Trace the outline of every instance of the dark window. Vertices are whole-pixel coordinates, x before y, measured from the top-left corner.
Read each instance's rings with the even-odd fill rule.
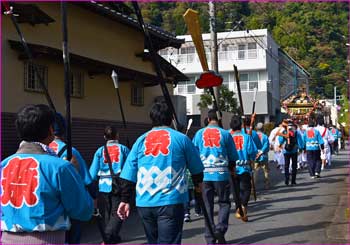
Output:
[[[131,89],[131,105],[139,106],[143,106],[144,104],[144,88],[140,86],[132,86]]]
[[[48,67],[43,65],[39,65],[31,62],[26,62],[24,66],[24,89],[28,91],[41,92],[45,91],[42,88],[39,78],[41,78],[43,81],[46,87],[47,87],[48,83]]]
[[[80,98],[84,97],[84,77],[82,72],[71,72],[71,78],[70,76],[71,84],[71,96],[74,97]]]

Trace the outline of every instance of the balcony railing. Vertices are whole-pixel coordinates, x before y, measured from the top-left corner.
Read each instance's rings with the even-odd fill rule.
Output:
[[[260,58],[261,55],[259,54],[257,49],[252,49],[248,50],[242,50],[226,51],[222,51],[218,52],[218,60],[221,61],[244,60],[247,59],[256,59]],[[184,64],[199,63],[199,59],[197,53],[192,53],[190,54],[167,55],[162,55],[163,58],[169,61],[173,61],[177,64]],[[209,63],[211,60],[211,55],[210,53],[206,53],[207,59]]]

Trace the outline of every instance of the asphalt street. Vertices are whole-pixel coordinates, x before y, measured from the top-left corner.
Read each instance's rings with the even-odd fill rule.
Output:
[[[227,242],[233,244],[346,244],[350,243],[349,228],[349,195],[349,149],[340,151],[338,156],[333,156],[333,162],[331,167],[323,171],[320,179],[311,179],[306,169],[297,172],[297,186],[285,186],[284,177],[272,162],[270,163],[271,185],[270,190],[264,190],[262,180],[263,176],[262,169],[257,181],[258,201],[251,200],[248,206],[248,222],[244,223],[234,217],[234,211],[232,207],[226,238]],[[125,244],[141,244],[146,242],[142,224],[136,212],[134,212],[124,224],[120,234]],[[205,243],[204,236],[204,217],[195,217],[192,210],[192,222],[184,224],[182,244],[196,244]],[[83,225],[82,243],[102,243],[96,224],[92,221]]]

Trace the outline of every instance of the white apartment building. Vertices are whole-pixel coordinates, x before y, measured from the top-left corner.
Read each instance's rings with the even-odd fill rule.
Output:
[[[257,29],[259,30],[240,31],[236,31],[217,33],[218,47],[218,55],[219,73],[224,79],[223,84],[227,86],[237,95],[236,82],[235,82],[233,65],[237,66],[240,77],[240,85],[242,93],[243,103],[245,114],[251,114],[252,108],[252,102],[254,87],[258,90],[256,100],[256,111],[259,121],[269,122],[279,116],[280,112],[280,101],[281,97],[280,82],[280,75],[281,69],[279,59],[280,50],[278,45],[272,38],[266,29]],[[177,38],[186,40],[180,49],[168,48],[160,51],[160,55],[167,60],[179,70],[188,76],[189,81],[179,82],[174,89],[174,94],[186,96],[187,115],[199,115],[200,111],[197,105],[200,100],[200,96],[204,90],[196,88],[195,83],[202,71],[198,57],[190,35],[177,36]],[[203,40],[209,65],[211,68],[210,45],[210,34],[202,34]],[[289,76],[284,75],[283,87],[291,83],[295,84],[295,79],[290,79]],[[288,62],[284,62],[281,71],[293,76],[287,69]],[[295,63],[298,69],[303,69],[291,59],[292,63]]]

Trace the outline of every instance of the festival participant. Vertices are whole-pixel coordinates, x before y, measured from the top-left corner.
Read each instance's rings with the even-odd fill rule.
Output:
[[[64,117],[60,113],[56,113],[54,128],[54,132],[55,138],[48,146],[61,158],[66,160],[67,156],[67,145],[65,142],[64,136],[66,131],[66,126]],[[85,161],[78,150],[72,146],[72,157],[71,162],[75,167],[82,178],[86,187],[91,190],[91,186],[92,180],[87,167]],[[79,220],[71,219],[71,228],[67,231],[66,236],[66,243],[71,244],[79,244],[81,236],[81,225]]]
[[[242,221],[248,222],[247,209],[252,187],[251,182],[252,167],[251,166],[252,162],[257,158],[258,150],[255,145],[251,136],[242,131],[242,122],[240,116],[232,116],[230,124],[230,133],[236,148],[238,154],[238,158],[236,162],[236,180],[238,187],[244,216],[240,215],[238,207],[236,207],[236,218],[242,219]]]
[[[93,180],[99,179],[99,191],[97,203],[97,207],[100,212],[102,221],[101,224],[104,242],[106,244],[114,244],[119,243],[123,240],[119,237],[119,232],[122,226],[123,221],[119,217],[116,212],[120,202],[120,195],[119,176],[125,161],[129,153],[129,149],[125,146],[119,143],[119,135],[116,128],[113,126],[106,126],[104,130],[104,139],[106,140],[106,144],[98,148],[94,155],[92,163],[90,167],[90,173]],[[116,185],[113,185],[113,178]],[[110,158],[111,162],[108,162]]]
[[[321,159],[322,163],[321,170],[323,170],[326,166],[331,166],[331,149],[330,151],[331,146],[330,145],[334,142],[334,138],[332,134],[330,132],[325,125],[323,115],[322,117],[321,115],[317,117],[317,126],[316,128],[319,132],[324,142],[324,154],[321,153]]]
[[[332,147],[331,151],[332,149],[332,154],[338,154],[339,150],[338,147],[339,131],[336,126],[332,125],[329,129],[334,139],[334,140],[331,146]]]
[[[270,133],[269,139],[270,147],[271,145],[274,151],[274,160],[277,164],[277,168],[280,169],[281,169],[281,173],[284,174],[284,165],[285,165],[283,152],[282,151],[279,146],[278,137],[277,137],[283,130],[283,126],[287,125],[287,121],[283,121],[283,122],[277,125],[276,126]]]
[[[215,109],[208,110],[208,126],[197,131],[193,139],[194,144],[198,150],[205,169],[204,168],[203,198],[209,218],[211,227],[213,227],[215,233],[219,234],[223,238],[228,228],[229,213],[231,204],[230,201],[230,172],[234,171],[235,162],[238,158],[232,139],[227,131],[219,127],[217,115]],[[217,193],[219,206],[218,221],[216,225],[214,221],[214,194]],[[215,238],[210,234],[208,224],[206,223],[205,239],[208,244],[215,243]]]
[[[170,128],[172,120],[172,114],[167,104],[163,102],[153,104],[150,114],[153,128],[138,138],[134,144],[130,152],[120,176],[122,184],[121,201],[118,210],[119,217],[124,220],[128,217],[130,210],[130,193],[133,183],[136,183],[136,205],[143,224],[147,239],[149,244],[177,244],[181,243],[182,232],[184,217],[184,203],[188,201],[187,184],[186,185],[185,174],[186,168],[188,168],[192,176],[193,183],[197,192],[201,190],[201,185],[203,177],[203,166],[198,153],[190,139],[185,135]]]
[[[243,132],[251,136],[255,145],[257,149],[261,149],[262,147],[262,145],[259,137],[256,131],[253,129],[254,127],[255,126],[251,125],[251,120],[252,120],[250,116],[247,116],[244,118],[245,128],[242,128],[242,132]],[[255,117],[255,114],[252,116]]]
[[[288,125],[288,129],[284,127],[284,130],[280,136],[278,136],[279,143],[279,147],[284,150],[283,151],[283,152],[285,160],[285,184],[289,186],[290,172],[290,163],[292,163],[291,177],[291,184],[296,186],[297,164],[298,151],[302,151],[304,148],[304,144],[302,139],[302,135],[298,133],[296,126],[292,121]]]
[[[263,123],[258,123],[256,127],[257,133],[261,142],[262,148],[258,149],[258,154],[256,160],[254,164],[254,177],[255,181],[256,181],[259,169],[262,168],[264,172],[264,179],[265,189],[269,189],[269,171],[268,158],[268,154],[270,146],[268,137],[264,132],[264,127]]]
[[[16,153],[2,161],[1,166],[1,210],[2,214],[1,221],[1,228],[2,232],[1,244],[50,244],[54,243],[63,244],[65,240],[65,233],[70,227],[70,219],[83,220],[89,220],[93,211],[93,202],[89,194],[86,190],[82,179],[72,164],[59,158],[48,146],[54,139],[54,128],[55,114],[47,105],[27,105],[17,113],[15,124],[18,135],[22,141]]]
[[[315,123],[315,119],[311,117],[310,116],[308,127],[304,135],[303,136],[303,143],[304,141],[306,151],[309,170],[310,176],[313,180],[315,178],[320,178],[321,166],[321,151],[323,155],[324,153],[324,142],[321,135],[318,130],[314,129]]]

